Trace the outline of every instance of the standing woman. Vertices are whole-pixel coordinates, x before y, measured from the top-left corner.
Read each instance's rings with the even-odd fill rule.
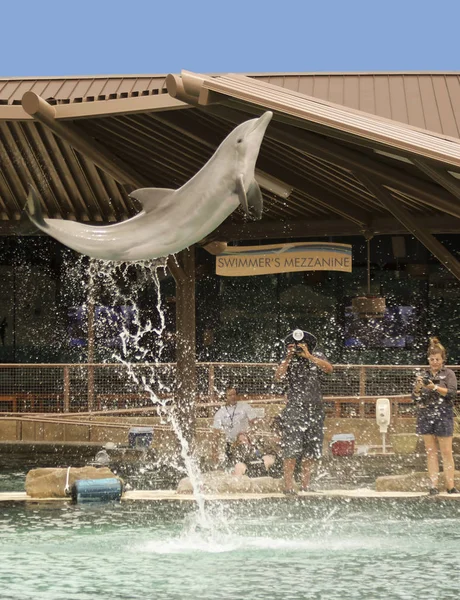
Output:
[[[453,407],[457,394],[457,380],[453,371],[445,367],[446,353],[438,338],[432,337],[429,343],[428,354],[429,369],[422,375],[417,377],[412,396],[417,403],[417,434],[422,435],[427,453],[427,461],[428,473],[431,481],[430,496],[439,494],[438,483],[439,472],[438,451],[438,445],[441,452],[444,475],[447,492],[451,494],[460,493],[454,486],[454,476],[455,470],[452,449],[452,444],[454,424],[454,414]]]

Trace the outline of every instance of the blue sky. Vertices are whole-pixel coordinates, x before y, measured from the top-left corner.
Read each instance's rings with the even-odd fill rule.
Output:
[[[393,71],[421,70],[430,71],[460,70],[459,34],[460,0],[366,0],[270,1],[250,0],[177,1],[167,0],[127,0],[121,1],[89,0],[65,1],[40,5],[30,0],[3,3],[1,9],[0,76],[41,76],[178,72],[182,69],[203,72]]]

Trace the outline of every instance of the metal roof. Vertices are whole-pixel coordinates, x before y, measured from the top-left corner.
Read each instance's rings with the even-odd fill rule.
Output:
[[[454,137],[460,137],[460,73],[351,73],[279,74],[260,77],[262,81],[313,97],[424,129]]]
[[[0,78],[0,104],[20,105],[23,94],[27,91],[32,91],[44,98],[56,103],[62,103],[104,100],[120,98],[135,97],[141,95],[158,94],[164,87],[165,75],[143,75],[139,76],[131,75],[129,76],[106,76],[35,78],[20,79],[16,78]]]
[[[458,116],[455,111],[459,74],[255,74],[251,76],[204,76],[206,90],[217,95],[210,104],[187,104],[167,93],[164,76],[133,76],[37,79],[0,79],[0,221],[20,221],[28,185],[31,181],[39,191],[46,215],[92,222],[111,222],[132,216],[137,209],[127,194],[136,186],[179,187],[199,170],[233,126],[270,106],[276,112],[261,149],[257,168],[294,188],[287,200],[264,188],[265,210],[261,223],[249,224],[237,210],[220,231],[226,240],[254,237],[299,237],[355,234],[365,230],[376,232],[402,232],[404,228],[360,174],[361,170],[383,184],[406,211],[432,232],[460,232],[460,207],[457,192],[457,181],[447,170],[460,171]],[[37,95],[53,107],[54,130],[25,111],[20,103],[26,91]],[[409,163],[374,152],[381,149],[415,159]],[[437,113],[428,110],[434,96]],[[420,120],[420,104],[423,108],[423,126]],[[410,94],[416,86],[420,95]]]

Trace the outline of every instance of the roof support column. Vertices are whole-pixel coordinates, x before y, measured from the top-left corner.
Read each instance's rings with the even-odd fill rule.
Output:
[[[435,237],[419,226],[416,219],[402,207],[401,203],[397,201],[387,189],[378,183],[376,183],[364,173],[356,171],[356,175],[369,190],[379,199],[383,206],[415,236],[453,275],[460,280],[460,263]]]
[[[175,401],[179,423],[183,434],[189,444],[193,442],[195,426],[195,414],[194,409],[196,398],[196,317],[195,294],[195,246],[182,251],[176,257],[172,256],[168,258],[168,267],[176,281],[176,386]]]

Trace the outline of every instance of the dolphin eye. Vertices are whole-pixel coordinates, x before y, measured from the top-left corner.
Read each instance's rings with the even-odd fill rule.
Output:
[[[244,139],[240,138],[237,140],[237,143],[241,143],[243,140]]]

